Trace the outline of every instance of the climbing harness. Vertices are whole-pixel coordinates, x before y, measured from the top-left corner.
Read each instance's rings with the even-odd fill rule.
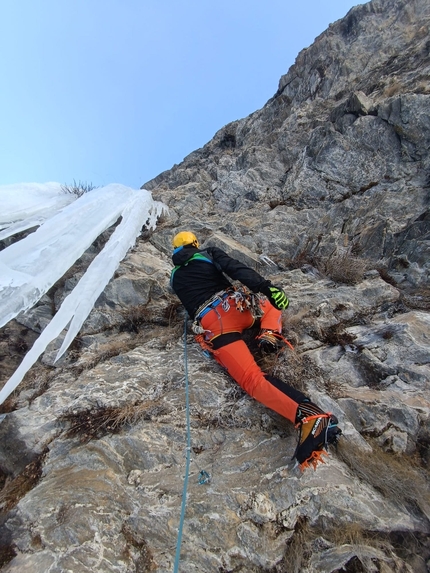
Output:
[[[201,319],[209,312],[217,307],[221,304],[223,311],[228,312],[233,304],[238,312],[250,311],[254,319],[261,318],[264,314],[262,309],[260,303],[264,295],[252,293],[244,287],[238,288],[232,287],[225,290],[220,291],[213,296],[197,309],[193,323],[191,328],[194,333],[198,335],[203,335],[206,331],[201,325]]]
[[[185,381],[186,409],[186,423],[187,435],[186,458],[186,465],[183,488],[182,501],[180,520],[178,531],[177,543],[174,567],[174,573],[178,572],[180,557],[180,552],[185,515],[187,495],[187,490],[189,475],[189,471],[191,459],[191,442],[190,419],[189,394],[188,371],[187,346],[187,316],[185,316],[184,325],[184,359]],[[198,482],[200,485],[209,483],[210,477],[206,471],[200,470]]]
[[[198,308],[195,314],[195,318],[193,322],[191,327],[192,331],[196,334],[204,334],[206,331],[202,327],[200,323],[201,319],[210,311],[215,308],[220,304],[222,304],[225,311],[228,311],[230,307],[229,302],[228,304],[229,291],[223,290],[214,295],[202,305]]]

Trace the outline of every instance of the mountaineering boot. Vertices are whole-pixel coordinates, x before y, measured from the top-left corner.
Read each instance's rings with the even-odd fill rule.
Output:
[[[277,352],[279,350],[285,347],[286,341],[279,332],[272,330],[266,329],[262,329],[259,334],[256,338],[258,345],[259,349],[265,354]]]
[[[333,414],[323,412],[320,408],[310,401],[303,401],[298,407],[296,417],[296,426],[299,430],[299,441],[294,455],[302,471],[307,467],[312,466],[315,470],[318,462],[325,463],[322,459],[322,455],[329,455],[324,451],[328,444],[337,444],[342,432],[337,426],[338,420]]]

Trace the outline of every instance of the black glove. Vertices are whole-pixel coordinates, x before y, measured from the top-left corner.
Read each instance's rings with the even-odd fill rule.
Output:
[[[280,310],[284,310],[288,307],[289,303],[287,296],[283,290],[279,287],[273,285],[269,285],[262,289],[263,294],[268,298],[270,303],[276,308]]]

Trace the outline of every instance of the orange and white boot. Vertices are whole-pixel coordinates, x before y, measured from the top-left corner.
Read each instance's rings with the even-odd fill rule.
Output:
[[[324,463],[322,456],[327,455],[326,451],[328,444],[337,444],[342,432],[337,426],[338,421],[337,417],[330,413],[326,413],[313,403],[309,401],[304,401],[299,404],[296,416],[296,426],[299,430],[299,441],[294,455],[302,471],[306,468],[312,466],[315,470],[318,463]]]

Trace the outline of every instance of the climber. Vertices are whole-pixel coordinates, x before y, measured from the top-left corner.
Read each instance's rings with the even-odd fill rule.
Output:
[[[265,374],[257,364],[242,336],[243,331],[253,326],[258,317],[260,321],[260,331],[257,337],[257,344],[263,352],[278,351],[286,342],[282,336],[281,311],[288,307],[289,301],[283,289],[274,285],[252,269],[227,255],[224,251],[216,247],[199,248],[199,242],[195,234],[189,231],[182,231],[175,235],[172,242],[174,248],[172,259],[175,266],[171,275],[171,286],[181,301],[193,322],[192,328],[197,340],[205,351],[209,351],[215,359],[249,395],[291,421],[299,430],[299,440],[294,456],[302,469],[311,465],[315,468],[328,443],[336,443],[341,433],[337,426],[338,420],[334,415],[324,412],[302,393],[273,376]],[[244,287],[235,288],[226,275],[235,281],[239,281]]]

